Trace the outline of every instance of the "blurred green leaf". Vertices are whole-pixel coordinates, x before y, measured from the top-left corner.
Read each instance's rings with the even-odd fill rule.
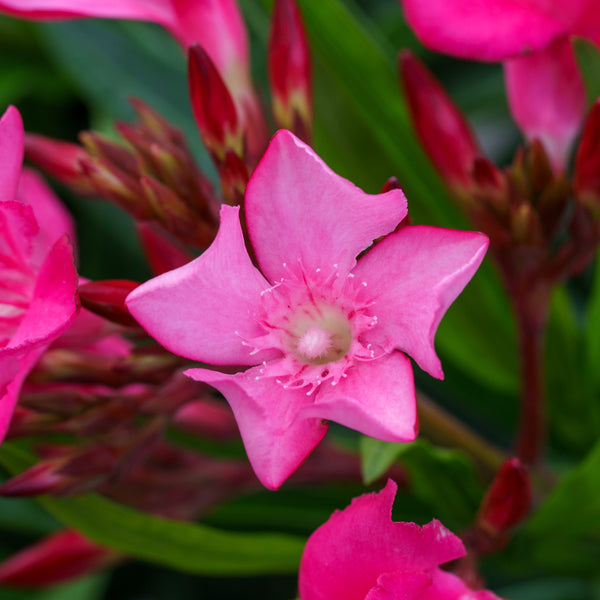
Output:
[[[551,578],[522,582],[495,590],[501,597],[513,600],[596,600],[592,590],[587,582],[578,579],[562,578]]]
[[[0,600],[100,600],[103,596],[106,580],[106,576],[100,575],[85,578],[63,585],[52,587],[48,589],[38,590],[26,590],[6,589],[0,588]]]
[[[574,44],[575,54],[583,75],[584,82],[586,89],[588,100],[590,104],[600,96],[600,52],[597,46],[593,43],[583,38],[574,38]]]
[[[532,516],[515,541],[516,547],[521,556],[527,557],[526,562],[529,567],[537,566],[545,571],[568,575],[597,575],[600,561],[600,443],[599,441],[583,462],[570,472],[553,491]]]
[[[566,450],[575,455],[582,455],[589,451],[597,439],[600,428],[600,406],[598,393],[600,381],[598,377],[598,363],[594,363],[592,347],[597,343],[598,332],[593,330],[595,326],[592,320],[600,318],[600,314],[588,316],[590,323],[582,328],[578,321],[572,301],[564,288],[558,288],[553,295],[546,343],[546,367],[550,428],[553,439],[557,442],[562,450]],[[590,310],[595,310],[592,304]],[[582,329],[587,337],[583,336]]]
[[[362,467],[365,480],[372,481],[381,475],[397,460],[408,469],[409,488],[408,492],[429,506],[433,514],[452,529],[461,529],[471,522],[481,500],[483,489],[478,480],[474,465],[461,451],[439,448],[422,439],[406,444],[399,444],[368,439],[364,436],[361,440]]]
[[[142,559],[190,573],[217,575],[236,575],[270,573],[296,573],[304,544],[303,538],[282,534],[240,533],[223,531],[202,525],[175,521],[152,516],[115,503],[95,494],[89,494],[84,496],[56,499],[47,497],[38,500],[43,507],[66,525],[79,531],[96,542]],[[0,450],[0,463],[13,472],[19,472],[32,464],[34,457],[12,444],[6,442]]]
[[[361,459],[361,467],[363,479],[366,485],[369,485],[383,475],[391,466],[408,446],[407,444],[401,444],[386,442],[372,438],[368,436],[361,436],[359,444]]]

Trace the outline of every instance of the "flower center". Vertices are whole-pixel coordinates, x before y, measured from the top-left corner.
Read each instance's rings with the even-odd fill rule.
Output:
[[[314,301],[301,304],[290,317],[287,329],[289,333],[288,346],[291,353],[300,363],[318,365],[339,361],[350,350],[353,334],[351,325],[345,313],[337,306],[313,300]]]

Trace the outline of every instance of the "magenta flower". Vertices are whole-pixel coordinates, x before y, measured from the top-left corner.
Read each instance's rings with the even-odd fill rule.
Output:
[[[4,437],[9,424],[22,382],[48,345],[69,326],[78,308],[77,289],[77,275],[74,265],[73,252],[69,237],[72,233],[72,224],[69,216],[49,189],[37,175],[27,170],[22,170],[23,148],[23,128],[19,112],[11,106],[0,120],[0,256],[0,443]]]
[[[600,44],[600,6],[592,0],[556,0],[552,2],[516,0],[427,0],[401,0],[407,20],[422,42],[432,49],[465,58],[489,61],[504,61],[508,99],[514,118],[529,139],[540,138],[557,167],[564,168],[571,144],[581,124],[586,105],[583,83],[574,56],[569,37],[576,35],[587,38],[596,45]]]
[[[62,20],[86,17],[95,17],[147,21],[161,25],[186,48],[195,43],[200,43],[217,68],[234,99],[243,124],[248,129],[250,147],[262,146],[263,139],[254,140],[263,131],[254,131],[263,124],[259,101],[254,91],[250,75],[249,50],[247,30],[236,0],[20,0],[0,0],[0,12],[32,20]]]
[[[220,230],[212,246],[197,260],[145,283],[130,294],[126,302],[132,314],[159,342],[174,353],[217,366],[251,367],[235,373],[199,368],[187,370],[188,376],[215,386],[227,398],[235,414],[250,461],[263,484],[275,489],[291,474],[325,434],[330,419],[373,437],[390,441],[411,441],[417,435],[417,416],[411,364],[404,351],[435,378],[444,376],[433,345],[434,333],[444,313],[475,272],[484,255],[489,240],[482,234],[426,227],[405,227],[384,239],[357,261],[356,257],[376,239],[391,232],[407,213],[405,194],[396,189],[372,197],[333,172],[310,148],[284,129],[275,136],[249,182],[245,199],[245,217],[250,241],[260,272],[252,263],[245,246],[237,208],[222,206]]]
[[[472,591],[457,577],[440,569],[439,565],[466,555],[461,540],[435,520],[421,528],[414,523],[394,522],[390,519],[397,485],[390,479],[382,492],[363,495],[353,500],[350,506],[333,514],[328,521],[316,530],[308,540],[301,560],[299,576],[299,600],[500,600],[491,591]]]

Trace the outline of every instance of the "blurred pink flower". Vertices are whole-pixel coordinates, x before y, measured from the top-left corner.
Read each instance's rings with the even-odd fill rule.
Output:
[[[0,189],[3,200],[0,204],[0,442],[5,437],[22,382],[44,351],[71,323],[78,309],[77,279],[72,250],[73,226],[69,215],[46,185],[34,172],[22,170],[23,148],[23,128],[19,112],[11,106],[0,120]]]
[[[307,542],[300,565],[299,580],[299,595],[301,600],[419,600],[499,600],[496,595],[488,591],[473,591],[459,578],[440,569],[439,565],[465,555],[462,541],[435,520],[422,527],[412,523],[394,522],[390,519],[397,485],[390,479],[382,492],[363,495],[353,500],[350,506],[333,514],[330,519],[313,533]]]
[[[487,61],[504,61],[507,91],[510,108],[517,123],[529,139],[540,138],[557,167],[564,168],[570,147],[581,124],[586,105],[583,83],[576,64],[570,38],[575,35],[587,38],[596,45],[600,44],[600,6],[593,0],[557,0],[553,2],[517,0],[401,0],[407,20],[423,44],[434,50],[465,58]]]
[[[324,436],[329,419],[373,437],[390,441],[411,441],[417,434],[416,402],[409,353],[421,367],[437,378],[444,376],[433,344],[435,331],[444,313],[473,275],[484,255],[489,240],[482,234],[419,226],[402,228],[381,241],[357,261],[356,257],[379,237],[390,233],[407,214],[406,199],[400,189],[370,196],[330,170],[314,151],[285,129],[277,133],[249,182],[244,202],[249,241],[261,271],[253,265],[245,246],[237,208],[222,206],[220,231],[211,247],[197,260],[143,284],[128,296],[127,305],[134,317],[165,347],[175,353],[204,363],[252,367],[234,374],[200,368],[187,370],[189,377],[211,384],[224,394],[233,409],[250,460],[259,478],[268,488],[277,488],[297,467]]]
[[[185,49],[195,43],[201,45],[215,65],[233,97],[243,125],[248,131],[250,151],[263,149],[263,119],[259,102],[251,83],[248,36],[245,24],[236,0],[99,0],[95,1],[83,0],[0,0],[0,12],[32,20],[63,20],[88,17],[127,19],[157,23],[169,31]]]

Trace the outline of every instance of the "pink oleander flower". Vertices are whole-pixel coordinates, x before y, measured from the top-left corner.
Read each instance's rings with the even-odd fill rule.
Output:
[[[422,527],[412,523],[391,521],[392,506],[398,486],[390,479],[382,492],[362,495],[354,500],[346,509],[334,513],[327,522],[317,529],[308,539],[301,561],[299,575],[299,595],[301,600],[499,600],[495,594],[485,590],[473,591],[458,577],[440,569],[439,565],[464,556],[465,550],[461,540],[435,520]]]
[[[34,173],[22,168],[23,152],[23,128],[19,112],[11,106],[0,120],[0,267],[0,443],[6,434],[22,382],[44,351],[71,323],[78,309],[77,279],[71,243],[73,226],[69,215],[43,181]]]
[[[584,86],[575,60],[570,38],[575,35],[587,38],[596,45],[600,45],[600,5],[593,0],[553,1],[531,0],[401,0],[407,20],[423,44],[435,50],[464,58],[488,61],[504,61],[507,92],[511,111],[517,123],[529,139],[540,138],[557,167],[564,168],[570,147],[580,126],[586,108]]]
[[[143,284],[127,297],[127,306],[135,318],[163,345],[176,354],[216,366],[251,367],[234,373],[196,367],[185,372],[192,378],[209,383],[223,393],[233,409],[250,460],[258,477],[268,488],[276,489],[297,467],[324,436],[330,419],[370,436],[396,442],[413,440],[417,433],[416,403],[411,364],[405,352],[434,377],[444,376],[432,341],[443,314],[473,275],[484,255],[489,240],[482,234],[411,225],[389,234],[407,214],[406,198],[400,189],[370,196],[333,172],[308,146],[284,129],[277,133],[248,183],[245,199],[245,218],[249,241],[260,270],[254,266],[245,246],[237,207],[222,206],[220,230],[212,246],[195,261]],[[375,239],[390,234],[358,259]]]
[[[244,21],[236,0],[18,0],[0,0],[0,12],[32,20],[61,20],[90,17],[125,19],[153,22],[159,24],[171,33],[185,49],[195,43],[200,43],[219,71],[234,99],[242,121],[248,132],[248,141],[251,152],[263,149],[264,123],[259,101],[252,86],[250,72],[248,35]]]

